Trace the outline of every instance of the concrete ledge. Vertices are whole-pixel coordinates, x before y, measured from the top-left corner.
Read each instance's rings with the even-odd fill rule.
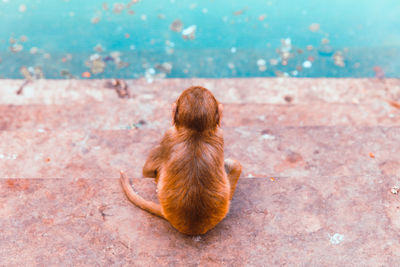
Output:
[[[170,79],[158,80],[153,83],[149,84],[143,79],[126,81],[132,98],[126,102],[137,100],[146,103],[157,101],[164,101],[170,103],[176,99],[183,90],[192,85],[201,85],[211,90],[221,103],[254,103],[287,104],[285,97],[290,96],[292,104],[321,102],[328,103],[370,103],[387,99],[400,100],[400,79],[386,79],[382,80],[372,79],[343,79],[334,78],[330,79],[322,78],[313,79],[305,78],[237,78],[233,79]],[[16,105],[31,104],[61,104],[80,103],[84,104],[93,101],[101,102],[107,99],[118,100],[118,95],[109,85],[109,80],[37,80],[25,86],[21,95],[15,94],[24,82],[23,80],[0,80],[0,104],[12,104]]]

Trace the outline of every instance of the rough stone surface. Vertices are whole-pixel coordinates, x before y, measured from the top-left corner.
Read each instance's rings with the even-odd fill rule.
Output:
[[[336,126],[324,127],[252,127],[240,126],[223,128],[225,137],[225,156],[237,159],[243,164],[243,177],[291,176],[296,175],[308,176],[351,175],[377,175],[394,172],[400,161],[400,127],[365,127],[361,128]],[[164,129],[159,131],[148,129],[123,130],[53,131],[0,131],[0,139],[8,142],[0,142],[0,177],[7,178],[66,178],[70,177],[91,178],[118,178],[120,168],[135,177],[141,177],[141,170],[150,149],[161,139]],[[370,153],[374,153],[374,158],[370,158]]]
[[[164,129],[171,126],[171,104],[166,101],[151,103],[144,103],[133,100],[113,102],[108,100],[102,103],[94,102],[89,102],[85,104],[53,105],[0,105],[0,131],[30,130],[49,129],[81,130],[98,129],[109,130],[128,129],[142,126],[154,129]],[[252,126],[337,126],[393,126],[400,125],[400,117],[395,109],[391,107],[386,102],[382,101],[372,104],[327,103],[303,104],[240,104],[224,103],[222,127]]]
[[[394,79],[254,79],[168,79],[148,84],[143,80],[127,81],[131,98],[119,98],[108,81],[46,80],[30,82],[19,96],[16,92],[23,80],[0,80],[0,266],[397,266],[400,259],[400,195],[392,193],[392,186],[400,186],[400,110],[387,101],[400,101],[400,80]],[[152,179],[141,178],[141,168],[148,152],[170,125],[170,106],[183,89],[194,84],[208,87],[224,105],[223,129],[225,136],[225,156],[240,160],[244,168],[228,216],[215,228],[203,236],[190,237],[180,234],[165,221],[149,214],[132,205],[123,194],[118,181],[118,169],[124,169],[131,178],[135,188],[143,197],[156,201],[155,185]]]
[[[0,241],[0,265],[5,266],[133,266],[269,266],[273,265],[306,266],[396,266],[400,257],[400,207],[400,196],[389,193],[391,186],[399,181],[396,177],[378,176],[368,177],[362,176],[342,177],[295,177],[276,179],[243,179],[239,182],[229,215],[215,228],[205,235],[198,237],[184,236],[172,228],[168,223],[133,206],[124,196],[117,180],[103,179],[9,179],[0,181]],[[155,186],[151,179],[133,179],[133,185],[144,197],[154,200]]]

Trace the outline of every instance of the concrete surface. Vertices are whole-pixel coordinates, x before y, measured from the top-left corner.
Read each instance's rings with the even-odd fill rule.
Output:
[[[0,266],[397,266],[400,259],[400,196],[391,192],[392,187],[400,184],[400,110],[389,101],[400,101],[400,80],[352,79],[167,79],[148,84],[142,80],[127,81],[131,98],[120,98],[108,81],[44,80],[31,82],[24,87],[21,94],[16,94],[23,80],[0,80],[0,200]],[[173,229],[168,223],[137,208],[127,201],[117,180],[119,168],[126,170],[137,190],[146,198],[155,200],[155,186],[152,180],[139,177],[147,153],[170,124],[170,106],[181,91],[192,84],[207,86],[224,105],[223,129],[225,134],[225,155],[240,160],[244,168],[228,217],[206,235],[195,237],[184,236]]]

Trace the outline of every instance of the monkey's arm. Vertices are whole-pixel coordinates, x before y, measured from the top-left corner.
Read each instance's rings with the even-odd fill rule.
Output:
[[[161,165],[162,159],[162,149],[161,145],[157,145],[157,146],[153,148],[150,152],[145,164],[143,168],[143,176],[145,177],[156,178],[158,172]]]
[[[151,150],[145,164],[143,168],[143,176],[145,177],[156,178],[159,174],[162,163],[165,161],[168,156],[170,148],[171,141],[175,128],[171,126],[165,133],[160,143]]]

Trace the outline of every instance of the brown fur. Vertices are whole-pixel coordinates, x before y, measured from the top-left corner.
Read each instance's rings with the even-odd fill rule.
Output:
[[[224,153],[223,148],[224,144],[222,132],[219,128],[222,112],[222,105],[219,104],[210,91],[202,87],[197,86],[185,90],[178,99],[173,109],[173,118],[174,126],[167,130],[160,144],[151,150],[143,169],[143,176],[156,178],[158,193],[159,204],[145,200],[133,191],[126,176],[121,171],[121,184],[129,199],[136,205],[167,220],[180,232],[191,235],[203,234],[215,226],[227,215],[232,197],[242,168],[239,162],[228,159],[224,161]]]

